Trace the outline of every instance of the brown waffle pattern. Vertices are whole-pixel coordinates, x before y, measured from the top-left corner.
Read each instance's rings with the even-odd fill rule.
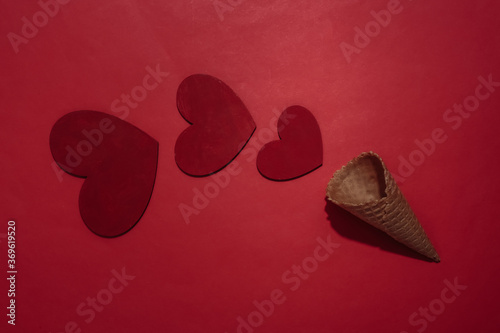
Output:
[[[392,176],[379,156],[372,152],[363,153],[336,172],[327,187],[327,195],[329,200],[371,225],[385,232],[393,238],[419,253],[439,263],[440,258]],[[363,192],[363,187],[369,187],[365,191],[367,197],[372,199],[366,202],[355,203],[346,201],[345,198],[357,193]],[[374,157],[380,162],[379,176],[371,175],[367,164],[373,163]],[[377,182],[380,190],[379,198],[372,198],[373,186],[372,182]],[[375,174],[374,168],[372,164],[371,172]],[[365,172],[368,176],[362,176]]]

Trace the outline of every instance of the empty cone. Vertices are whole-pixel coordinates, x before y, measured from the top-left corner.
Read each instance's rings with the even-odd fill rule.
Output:
[[[396,240],[434,261],[439,262],[440,258],[390,173],[380,157],[375,152],[365,152],[352,160],[335,173],[333,177],[329,182],[327,188],[327,197],[334,203],[373,226],[383,231]]]

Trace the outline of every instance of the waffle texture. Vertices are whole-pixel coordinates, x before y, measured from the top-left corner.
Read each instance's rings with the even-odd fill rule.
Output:
[[[337,171],[329,182],[326,191],[329,200],[371,225],[383,231],[399,242],[438,263],[440,258],[408,203],[401,192],[394,179],[386,167],[379,155],[373,152],[364,152]]]

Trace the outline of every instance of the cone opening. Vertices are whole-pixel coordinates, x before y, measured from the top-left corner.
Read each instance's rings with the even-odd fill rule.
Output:
[[[363,154],[353,160],[335,174],[328,187],[328,195],[332,200],[343,204],[356,205],[364,204],[370,202],[379,200],[387,196],[386,192],[385,171],[384,167],[378,156],[370,154]]]

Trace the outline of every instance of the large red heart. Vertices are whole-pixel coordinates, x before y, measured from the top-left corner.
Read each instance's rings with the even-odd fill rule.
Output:
[[[180,134],[175,145],[175,160],[180,169],[187,174],[193,176],[205,176],[219,171],[231,162],[243,148],[252,135],[256,127],[252,117],[239,97],[222,81],[209,75],[195,74],[184,79],[177,89],[177,106],[180,113],[191,125]]]
[[[300,177],[314,170],[322,165],[323,157],[323,149],[321,133],[319,126],[313,114],[308,110],[301,106],[290,106],[281,114],[277,124],[280,140],[273,141],[263,146],[258,155],[257,160],[257,168],[264,177],[274,180],[288,180]]]
[[[86,178],[80,191],[79,200],[79,206],[81,217],[89,229],[98,235],[105,237],[113,237],[121,235],[128,231],[139,221],[146,209],[153,191],[156,174],[158,155],[158,142],[136,127],[114,116],[96,111],[76,111],[67,114],[60,118],[53,127],[50,134],[50,147],[54,160],[65,171],[75,176]]]

